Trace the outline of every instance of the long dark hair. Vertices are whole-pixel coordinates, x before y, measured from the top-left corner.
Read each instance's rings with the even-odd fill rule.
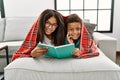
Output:
[[[38,24],[39,28],[39,34],[40,42],[43,42],[44,40],[44,36],[45,32],[44,28],[45,30],[45,25],[47,20],[52,17],[55,17],[56,18],[58,27],[56,29],[52,34],[52,40],[51,40],[53,45],[57,46],[62,45],[64,44],[65,32],[65,28],[63,16],[58,12],[55,10],[49,9],[45,9],[47,10],[44,10],[41,14],[39,18],[39,26]]]

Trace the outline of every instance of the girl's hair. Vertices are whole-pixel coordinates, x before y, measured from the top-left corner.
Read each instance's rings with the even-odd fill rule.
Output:
[[[76,14],[70,14],[67,18],[65,22],[65,27],[66,25],[65,31],[67,35],[67,27],[69,23],[78,22],[82,25],[82,19]]]
[[[65,32],[65,28],[63,16],[58,12],[54,10],[50,9],[46,9],[46,10],[42,12],[39,18],[39,25],[38,23],[39,29],[39,34],[38,32],[39,37],[37,37],[41,39],[39,39],[42,43],[44,41],[45,27],[46,22],[49,18],[54,17],[55,17],[57,21],[57,25],[58,25],[56,29],[52,34],[52,44],[56,46],[63,45],[64,44]]]

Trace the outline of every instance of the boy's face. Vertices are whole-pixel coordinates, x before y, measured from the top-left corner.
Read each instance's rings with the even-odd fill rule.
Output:
[[[70,34],[72,39],[75,40],[76,40],[80,37],[81,31],[81,29],[82,27],[80,22],[75,22],[71,23],[68,23],[67,28],[67,33],[69,33]]]

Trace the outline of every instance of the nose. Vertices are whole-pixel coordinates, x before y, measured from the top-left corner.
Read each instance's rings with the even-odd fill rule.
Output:
[[[74,30],[73,33],[76,34],[77,32],[77,30]]]
[[[52,28],[54,26],[50,25],[49,26],[48,28]]]

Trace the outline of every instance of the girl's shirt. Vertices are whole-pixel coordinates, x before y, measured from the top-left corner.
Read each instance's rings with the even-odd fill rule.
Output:
[[[75,48],[79,48],[80,50],[80,38],[77,39],[79,40],[75,41],[77,42],[73,44],[75,44]],[[67,37],[65,40],[65,44],[69,44],[68,40],[67,42]]]
[[[48,38],[46,37],[48,36],[44,35],[44,39],[43,43],[46,44],[54,46],[51,42],[52,41]],[[40,41],[39,43],[41,43]]]

